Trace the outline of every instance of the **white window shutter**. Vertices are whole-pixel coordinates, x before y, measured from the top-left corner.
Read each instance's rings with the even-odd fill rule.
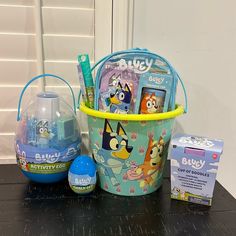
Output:
[[[0,94],[1,92],[0,106],[0,162],[3,162],[7,160],[14,160],[14,134],[16,126],[16,120],[17,104],[20,92],[27,81],[33,76],[37,74],[37,67],[35,41],[34,6],[32,1],[14,1],[0,0]],[[30,94],[34,94],[36,92],[38,84],[36,83],[27,91],[24,102],[28,99]]]
[[[41,62],[38,60],[37,29],[35,19],[37,19],[35,12],[36,0],[0,0],[0,92],[1,96],[0,103],[0,163],[4,163],[15,162],[14,141],[14,134],[16,126],[16,119],[17,105],[20,93],[23,87],[30,79],[38,74],[39,62],[42,63],[44,72],[58,75],[64,78],[72,85],[76,96],[78,95],[79,85],[76,67],[77,61],[77,55],[81,53],[88,53],[92,63],[99,58],[111,52],[112,26],[112,0],[106,0],[39,0],[41,5],[42,39],[43,58]],[[69,93],[68,88],[59,81],[47,78],[45,90],[54,90],[66,97],[70,103]],[[39,83],[35,82],[28,90],[24,98],[25,102],[41,88]],[[84,117],[80,117],[79,119],[83,127],[86,122]],[[84,128],[83,132],[88,131]]]

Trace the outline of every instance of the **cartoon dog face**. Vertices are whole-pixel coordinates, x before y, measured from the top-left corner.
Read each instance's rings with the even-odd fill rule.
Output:
[[[145,159],[144,161],[147,162],[149,162],[151,167],[156,168],[157,165],[161,160],[162,155],[164,146],[164,141],[162,137],[160,137],[159,141],[153,141],[152,137],[149,138],[148,148],[146,152]]]
[[[145,159],[144,161],[147,162],[149,162],[151,167],[155,167],[157,165],[158,159],[158,152],[157,143],[155,140],[154,142],[152,138],[149,139],[148,148],[146,152]]]
[[[109,81],[109,86],[116,87],[117,87],[121,80],[121,75],[116,76],[115,74],[113,75],[112,76]]]
[[[118,85],[116,90],[115,93],[111,93],[110,96],[110,100],[111,104],[118,105],[125,103],[126,104],[130,104],[131,102],[132,94],[128,85],[126,83],[124,88],[122,88],[122,86],[120,82],[118,82]],[[127,106],[126,110],[127,110],[130,108]]]
[[[164,146],[164,140],[162,136],[160,136],[157,146],[158,150],[158,154],[161,158],[162,157]]]
[[[151,94],[151,95],[147,93],[145,93],[143,97],[141,103],[141,107],[140,112],[141,114],[145,114],[156,113],[157,112],[156,99],[157,99],[154,93]]]
[[[19,164],[22,169],[26,171],[29,170],[28,163],[26,159],[25,153],[24,152],[20,155],[19,153],[18,156],[19,160]]]
[[[119,122],[118,122],[117,126],[117,130],[115,134],[115,132],[113,132],[112,128],[107,120],[105,120],[104,130],[103,135],[102,148],[111,152],[111,156],[115,158],[123,159],[124,160],[128,158],[129,158],[130,154],[134,147],[128,146],[128,138],[125,131]]]
[[[40,137],[44,138],[48,138],[49,134],[48,123],[48,121],[39,121],[36,127],[36,132]]]
[[[172,191],[171,191],[173,195],[174,195],[178,196],[176,195],[180,194],[180,189],[176,187],[173,187]]]

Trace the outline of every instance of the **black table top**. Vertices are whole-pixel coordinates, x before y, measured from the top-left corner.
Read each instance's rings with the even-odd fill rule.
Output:
[[[218,183],[216,183],[214,194],[213,205],[209,207],[170,199],[170,183],[168,170],[166,171],[163,186],[153,194],[139,197],[123,197],[107,193],[98,188],[92,195],[86,196],[81,196],[77,195],[71,191],[66,180],[60,183],[48,185],[38,184],[28,181],[21,173],[16,165],[0,165],[0,235],[236,235],[236,200]]]

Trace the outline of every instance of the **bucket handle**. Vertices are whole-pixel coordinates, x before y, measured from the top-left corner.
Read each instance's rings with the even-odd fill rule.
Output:
[[[188,111],[188,102],[186,89],[182,80],[176,71],[166,59],[159,55],[155,53],[153,53],[147,50],[147,49],[134,48],[132,49],[115,52],[111,54],[104,57],[97,62],[91,69],[91,74],[95,68],[100,64],[103,62],[104,62],[115,56],[122,54],[142,53],[146,53],[144,54],[155,56],[161,59],[166,62],[170,69],[173,75],[175,74],[180,82],[184,93],[185,101],[184,113],[187,113]],[[80,102],[80,93],[79,95],[78,102]],[[96,101],[96,96],[95,99]],[[98,73],[100,73],[99,71]]]
[[[184,109],[184,113],[187,113],[188,111],[188,99],[186,89],[183,81],[180,77],[176,71],[176,75],[181,84],[182,90],[183,88],[184,96],[185,104]]]
[[[34,81],[44,77],[52,77],[60,80],[64,82],[69,88],[72,96],[74,109],[74,113],[76,114],[76,105],[74,93],[71,86],[70,85],[66,80],[56,75],[50,74],[43,74],[39,75],[35,77],[34,77],[29,81],[27,83],[21,92],[18,104],[17,117],[17,121],[21,120],[20,119],[20,110],[23,97],[25,91],[32,82],[34,82]]]

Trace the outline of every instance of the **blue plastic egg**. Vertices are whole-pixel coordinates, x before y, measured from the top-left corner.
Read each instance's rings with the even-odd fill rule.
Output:
[[[95,163],[92,158],[86,155],[80,155],[75,159],[71,165],[69,170],[68,177],[69,184],[71,188],[75,193],[82,194],[87,194],[91,192],[95,189],[96,181],[96,167]]]

